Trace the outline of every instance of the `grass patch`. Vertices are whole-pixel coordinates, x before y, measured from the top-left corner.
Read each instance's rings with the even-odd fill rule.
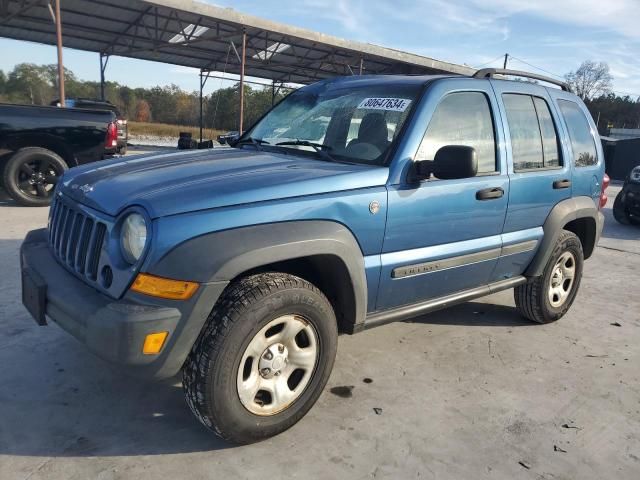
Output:
[[[175,138],[177,140],[179,137],[180,132],[191,132],[194,139],[199,140],[199,127],[177,125],[158,123],[150,123],[129,121],[128,124],[129,135],[135,136],[148,135],[152,136],[169,137]],[[204,128],[203,131],[203,139],[211,139],[216,140],[218,135],[226,132],[224,131]]]

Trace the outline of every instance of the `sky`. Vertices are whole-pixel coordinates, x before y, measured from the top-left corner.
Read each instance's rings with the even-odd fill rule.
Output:
[[[574,70],[585,60],[606,61],[614,78],[612,90],[621,95],[640,96],[640,0],[323,0],[281,0],[277,2],[262,0],[218,0],[206,2],[276,21],[348,39],[371,43],[414,53],[445,61],[477,67],[501,67],[505,52],[510,54],[509,68],[561,76]],[[112,57],[106,73],[107,79],[134,87],[176,84],[187,90],[198,90],[197,70],[151,62]],[[56,63],[56,48],[0,38],[0,70],[9,71],[15,64],[27,61],[40,64]],[[84,80],[99,80],[99,60],[97,54],[64,49],[64,64]],[[211,90],[227,85],[219,80],[209,81],[207,88]]]

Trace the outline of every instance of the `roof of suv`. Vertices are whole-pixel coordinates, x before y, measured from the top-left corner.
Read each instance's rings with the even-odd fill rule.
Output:
[[[392,83],[398,85],[423,85],[434,80],[445,78],[461,78],[494,79],[507,80],[506,76],[522,77],[549,83],[561,88],[564,91],[570,91],[569,87],[566,83],[553,78],[527,72],[504,69],[495,69],[491,68],[478,70],[473,76],[469,77],[454,74],[436,75],[400,75],[396,74],[390,75],[360,75],[336,77],[317,82],[327,84],[332,83],[337,85],[344,84],[371,85]]]

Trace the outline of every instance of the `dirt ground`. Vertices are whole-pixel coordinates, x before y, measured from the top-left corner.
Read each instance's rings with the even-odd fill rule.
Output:
[[[618,187],[611,187],[604,236],[592,259],[587,262],[580,294],[568,315],[556,324],[535,325],[523,320],[514,309],[511,290],[423,317],[340,338],[336,365],[325,392],[306,418],[289,431],[271,440],[245,447],[233,447],[208,434],[192,417],[183,399],[179,379],[153,384],[130,378],[96,358],[56,325],[38,327],[20,303],[18,248],[27,230],[46,225],[47,209],[19,208],[3,196],[0,203],[0,480],[157,478],[222,479],[246,478],[533,479],[640,479],[640,228],[616,224],[609,210]]]

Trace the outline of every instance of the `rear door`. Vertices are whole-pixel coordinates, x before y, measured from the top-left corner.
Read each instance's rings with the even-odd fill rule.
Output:
[[[542,226],[555,204],[572,196],[572,170],[567,142],[562,142],[563,135],[558,112],[548,93],[546,88],[526,82],[492,80],[502,115],[503,128],[507,139],[507,152],[510,183],[509,202],[503,233],[503,247],[502,256],[492,277],[494,281],[518,275],[524,272],[534,255],[543,233]]]
[[[409,136],[420,135],[419,146],[409,161],[422,160],[432,161],[438,149],[448,145],[463,145],[475,148],[478,158],[478,175],[471,178],[444,180],[432,177],[420,182],[413,181],[406,173],[394,184],[388,185],[388,202],[387,223],[381,260],[382,266],[377,311],[427,300],[487,284],[500,254],[502,229],[506,212],[509,184],[504,158],[502,130],[498,118],[494,94],[488,81],[473,79],[449,79],[434,84],[430,88]],[[491,191],[499,192],[499,195],[487,196],[481,193]]]

